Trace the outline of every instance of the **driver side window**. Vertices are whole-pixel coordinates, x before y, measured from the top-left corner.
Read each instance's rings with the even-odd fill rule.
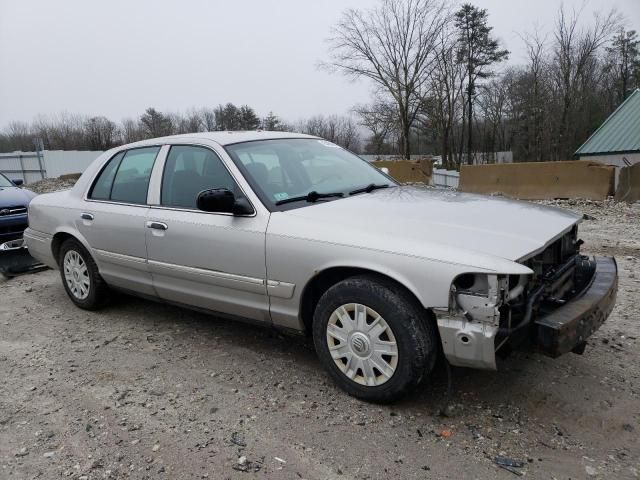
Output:
[[[166,206],[193,209],[197,209],[197,198],[200,192],[210,189],[225,188],[238,195],[239,191],[234,180],[221,160],[213,151],[205,147],[176,145],[171,147],[164,168],[161,191],[161,205]]]

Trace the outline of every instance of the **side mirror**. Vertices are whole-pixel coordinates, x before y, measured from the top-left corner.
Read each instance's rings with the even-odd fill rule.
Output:
[[[24,180],[22,179],[13,179],[12,181],[15,186],[22,186],[24,184]]]
[[[389,169],[386,167],[381,167],[380,169],[384,174],[389,175]]]
[[[243,198],[236,198],[233,192],[225,188],[211,189],[200,192],[197,198],[197,208],[205,212],[222,213],[230,213],[236,215],[245,215],[253,213],[253,209],[247,200]]]

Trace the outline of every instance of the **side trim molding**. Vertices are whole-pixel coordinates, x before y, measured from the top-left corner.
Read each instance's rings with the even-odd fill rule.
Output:
[[[294,292],[295,288],[295,284],[273,280],[267,280],[267,291],[269,296],[277,297],[285,299],[289,299],[293,297]]]
[[[106,263],[110,263],[125,267],[148,272],[148,269],[146,259],[139,257],[132,256],[111,252],[99,249],[92,249],[98,259]]]
[[[189,281],[197,281],[218,286],[261,294],[265,294],[265,279],[218,271],[173,264],[116,253],[98,249],[92,249],[100,260],[130,268],[147,271],[148,266],[152,273],[174,277]],[[295,290],[295,284],[273,280],[266,280],[266,293],[270,296],[288,299],[292,298]]]
[[[148,260],[152,275],[161,275],[167,277],[205,284],[262,295],[266,295],[265,284],[263,279],[224,272],[173,264],[152,260]],[[167,281],[158,279],[159,284]]]
[[[190,274],[200,275],[217,278],[248,283],[256,285],[263,285],[264,283],[263,279],[252,277],[211,270],[199,268],[167,263],[154,260],[148,260],[148,262],[151,266],[183,273]]]

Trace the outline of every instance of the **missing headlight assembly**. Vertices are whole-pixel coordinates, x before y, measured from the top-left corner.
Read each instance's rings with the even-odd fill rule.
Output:
[[[495,369],[495,353],[504,343],[504,339],[496,345],[496,338],[505,326],[511,329],[511,303],[521,303],[531,278],[529,275],[505,275],[478,273],[466,273],[455,278],[451,286],[449,310],[446,314],[442,313],[437,317],[446,356],[453,365],[462,366],[481,365],[482,368]]]
[[[503,303],[508,286],[508,279],[504,276],[481,274],[464,274],[457,277],[452,284],[451,291],[451,302],[450,309],[458,309],[468,321],[485,323],[492,325],[498,325],[500,314],[499,307]]]
[[[470,366],[475,365],[476,368],[495,369],[495,337],[499,328],[500,320],[500,308],[509,293],[507,276],[467,273],[457,277],[451,285],[450,302],[447,313],[442,312],[437,319],[445,355],[451,364],[459,366]]]

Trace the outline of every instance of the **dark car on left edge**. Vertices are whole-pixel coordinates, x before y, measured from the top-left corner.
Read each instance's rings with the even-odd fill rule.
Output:
[[[37,194],[21,187],[23,180],[11,180],[4,175],[0,173],[0,250],[8,249],[9,245],[13,245],[15,240],[21,240],[24,232],[28,225],[28,206],[30,202]]]

